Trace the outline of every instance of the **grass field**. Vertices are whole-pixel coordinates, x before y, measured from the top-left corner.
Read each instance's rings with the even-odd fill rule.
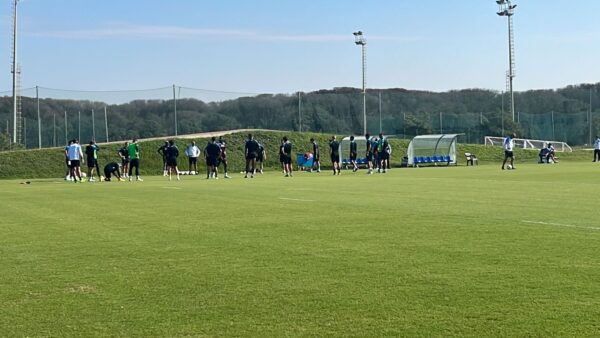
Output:
[[[600,336],[600,222],[597,217],[600,192],[600,165],[590,162],[562,163],[555,165],[518,164],[518,170],[502,172],[498,166],[401,169],[378,175],[344,172],[336,178],[327,170],[320,174],[298,173],[291,179],[272,172],[245,181],[238,173],[230,180],[207,181],[201,177],[184,177],[181,182],[168,182],[162,177],[145,177],[145,182],[76,184],[55,180],[40,180],[24,186],[17,181],[0,181],[0,336],[200,336],[247,336],[260,337],[307,336]]]

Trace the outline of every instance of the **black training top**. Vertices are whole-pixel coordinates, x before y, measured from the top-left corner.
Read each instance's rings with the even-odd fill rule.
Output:
[[[332,156],[338,156],[339,154],[339,144],[335,139],[333,142],[332,140],[330,144],[331,152]]]
[[[248,140],[247,142],[246,140],[245,149],[246,153],[257,153],[258,151],[259,145],[257,141],[255,140]]]
[[[109,173],[115,172],[119,170],[119,167],[117,163],[115,162],[110,162],[104,167],[104,171],[107,172],[111,172]]]
[[[163,145],[158,148],[157,152],[163,156],[164,159],[167,155],[166,156],[167,150],[170,147],[167,145]]]
[[[318,156],[319,154],[319,147],[316,141],[315,143],[314,141],[313,146],[313,154],[314,156]]]
[[[356,141],[352,140],[354,141],[351,141],[350,146],[350,152],[353,153],[357,153],[357,145]]]
[[[119,153],[123,158],[128,159],[129,157],[129,153],[127,147],[124,147],[118,150]]]
[[[214,143],[209,143],[206,148],[206,151],[207,157],[212,158],[217,158],[221,153],[221,148],[218,144]]]
[[[171,159],[176,158],[179,156],[179,151],[177,147],[178,146],[173,145],[168,147],[167,147],[164,153],[164,156]]]
[[[292,143],[290,142],[285,142],[283,146],[283,153],[288,156],[291,156],[292,148]]]

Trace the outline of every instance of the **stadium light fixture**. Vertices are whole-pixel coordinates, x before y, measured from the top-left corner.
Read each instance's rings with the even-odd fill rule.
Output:
[[[515,120],[515,108],[513,86],[513,81],[516,76],[515,71],[515,61],[514,38],[514,34],[512,18],[515,12],[516,4],[512,4],[511,0],[496,0],[496,2],[499,6],[499,10],[496,15],[500,16],[507,17],[508,21],[509,62],[509,69],[506,75],[507,79],[507,86],[510,93],[510,104],[513,123]]]
[[[358,31],[353,33],[355,40],[355,45],[361,46],[362,56],[362,83],[363,105],[363,128],[364,126],[363,134],[367,133],[366,105],[366,46],[367,42],[362,31]]]

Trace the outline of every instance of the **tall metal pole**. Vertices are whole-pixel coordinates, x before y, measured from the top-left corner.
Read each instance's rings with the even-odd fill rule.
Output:
[[[23,143],[24,147],[27,148],[27,133],[26,122],[26,118],[23,118],[23,130],[24,134]]]
[[[509,71],[507,75],[509,82],[509,87],[511,103],[511,109],[513,123],[515,120],[515,107],[513,85],[513,81],[516,76],[515,73],[514,41],[513,24],[512,17],[514,14],[514,10],[517,5],[513,5],[510,0],[496,0],[496,2],[499,6],[500,10],[496,13],[500,16],[506,16],[508,24],[509,56]]]
[[[501,124],[502,134],[500,135],[505,135],[504,128],[504,91],[502,91],[501,98]]]
[[[443,113],[441,112],[440,111],[439,116],[440,130],[440,134],[443,134]]]
[[[179,135],[178,134],[178,130],[177,113],[177,106],[176,91],[176,87],[173,83],[173,92],[174,110],[174,114],[175,132],[175,136]]]
[[[53,147],[56,147],[56,113],[54,113],[53,116]]]
[[[17,8],[18,0],[13,0],[13,32],[12,69],[12,84],[13,106],[13,143],[17,143],[17,128],[18,124],[17,113],[17,58]]]
[[[366,106],[366,47],[367,41],[364,36],[362,31],[352,33],[355,37],[355,44],[361,46],[362,56],[362,84],[363,106],[363,134],[367,134],[367,129]]]
[[[592,114],[592,87],[590,87],[589,96],[589,144],[591,145],[593,141],[592,136],[592,123],[593,119]]]
[[[68,130],[67,115],[67,111],[65,110],[64,114],[65,130],[65,145],[68,145]]]
[[[92,137],[93,135],[92,139],[94,140],[96,139],[95,128],[95,124],[94,109],[91,110],[92,116]]]
[[[302,132],[302,110],[301,103],[302,105],[301,98],[301,92],[298,92],[298,104],[299,122],[299,132]]]
[[[81,114],[79,110],[78,113],[78,140],[81,140]]]
[[[107,108],[105,105],[104,110],[105,125],[106,137],[106,141],[108,144],[109,140],[109,136],[107,118]]]
[[[382,127],[382,104],[381,91],[379,91],[379,132],[381,133],[383,132]]]
[[[41,126],[40,109],[39,90],[38,86],[36,86],[36,94],[37,106],[37,110],[38,130],[38,148],[40,149],[42,148],[41,131]]]

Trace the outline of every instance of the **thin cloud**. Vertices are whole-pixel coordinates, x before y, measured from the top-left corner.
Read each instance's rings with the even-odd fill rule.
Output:
[[[153,39],[178,39],[211,38],[238,40],[269,41],[300,42],[328,42],[347,41],[353,37],[348,34],[344,35],[338,34],[323,34],[305,35],[275,34],[257,31],[246,30],[194,28],[173,26],[129,25],[118,25],[109,27],[77,30],[46,31],[29,33],[29,35],[40,37],[62,39],[91,39],[114,38]],[[412,41],[419,40],[419,38],[413,38],[389,36],[373,36],[368,38],[377,41]]]

